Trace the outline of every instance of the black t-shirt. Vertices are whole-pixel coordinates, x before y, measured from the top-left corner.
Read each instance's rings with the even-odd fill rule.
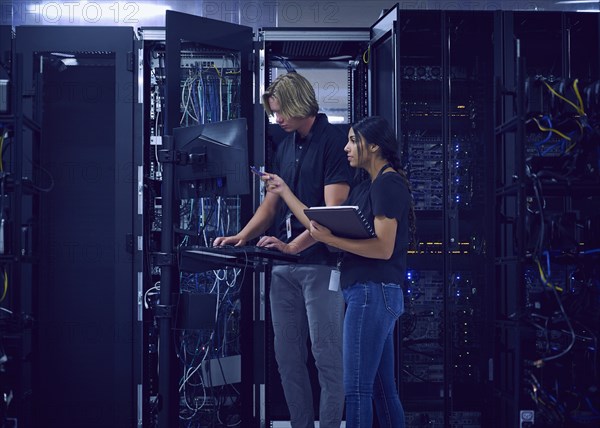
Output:
[[[343,288],[358,282],[363,283],[369,281],[401,284],[404,280],[406,269],[406,256],[408,245],[408,216],[410,204],[410,194],[404,180],[398,173],[390,172],[379,175],[373,182],[368,179],[357,185],[352,191],[344,205],[358,205],[369,223],[374,227],[374,216],[383,216],[397,219],[397,229],[393,254],[389,260],[375,259],[360,256],[346,252],[344,255],[341,267],[341,284]]]
[[[326,114],[318,114],[308,136],[304,140],[295,132],[288,135],[278,146],[272,168],[273,172],[281,177],[300,200],[307,206],[325,206],[324,193],[324,186],[339,183],[345,183],[350,184],[352,179],[352,170],[348,163],[344,147],[347,141],[347,135],[340,129],[329,123]],[[290,242],[305,230],[304,226],[293,216],[291,217],[292,233],[291,238],[287,239],[286,219],[290,212],[286,205],[281,201],[279,207],[274,226],[276,236],[284,242]],[[323,244],[318,243],[303,251],[300,255],[300,262],[307,264],[335,264],[336,255],[328,251]]]

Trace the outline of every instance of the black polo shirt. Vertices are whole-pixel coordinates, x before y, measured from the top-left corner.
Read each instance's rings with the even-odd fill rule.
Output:
[[[408,216],[411,198],[408,188],[399,173],[388,172],[380,175],[372,182],[368,179],[354,187],[348,199],[343,205],[355,205],[359,206],[364,216],[373,228],[375,216],[383,216],[397,219],[397,227],[394,250],[390,259],[386,260],[363,257],[349,252],[344,253],[341,269],[341,284],[343,289],[357,282],[362,283],[369,281],[402,284],[405,278],[406,270],[406,260],[409,237],[408,230]]]
[[[352,169],[349,165],[344,148],[347,141],[347,135],[340,129],[329,123],[326,115],[321,113],[317,117],[309,133],[305,139],[301,139],[297,132],[290,133],[278,146],[272,167],[273,172],[281,177],[300,200],[307,206],[325,206],[324,193],[324,186],[337,183],[346,183],[350,185],[352,181]],[[291,216],[292,233],[291,238],[287,239],[286,218],[291,214],[284,202],[280,201],[274,227],[276,236],[284,242],[290,242],[305,230],[304,226],[293,216]],[[302,251],[300,262],[307,264],[335,264],[336,255],[328,251],[323,244],[318,243]]]

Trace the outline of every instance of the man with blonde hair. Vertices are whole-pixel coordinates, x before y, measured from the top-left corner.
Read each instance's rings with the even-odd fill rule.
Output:
[[[241,245],[261,235],[273,226],[274,236],[262,236],[256,245],[278,249],[282,252],[301,255],[298,264],[276,263],[272,269],[269,296],[274,335],[275,355],[293,428],[314,428],[313,398],[307,363],[307,341],[309,337],[321,388],[319,418],[321,428],[340,428],[344,403],[342,360],[342,333],[344,309],[343,297],[339,289],[330,289],[330,279],[337,258],[321,243],[316,243],[305,229],[276,194],[268,192],[253,216],[244,228],[234,236],[216,238],[214,245]],[[343,149],[346,143],[346,133],[329,123],[326,115],[320,112],[313,87],[306,78],[294,71],[277,77],[263,95],[263,104],[266,111],[288,135],[278,146],[270,170],[285,180],[300,199],[308,206],[338,205],[345,201],[349,192],[352,174]]]

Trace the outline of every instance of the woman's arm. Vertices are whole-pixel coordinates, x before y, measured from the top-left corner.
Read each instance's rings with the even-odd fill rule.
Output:
[[[397,226],[397,220],[388,218],[384,216],[377,216],[374,220],[374,226],[377,237],[368,239],[351,239],[338,237],[332,234],[330,230],[323,226],[313,221],[311,222],[304,213],[306,206],[294,195],[285,182],[278,175],[267,173],[261,178],[265,183],[268,192],[277,194],[282,198],[299,221],[310,231],[310,235],[317,241],[323,242],[329,245],[364,257],[387,260],[392,256],[394,248]]]
[[[311,222],[310,229],[311,236],[316,240],[345,251],[369,258],[378,259],[389,260],[393,253],[395,242],[397,227],[397,220],[378,215],[374,220],[374,226],[377,237],[366,239],[353,239],[343,238],[333,235],[330,230],[315,222]]]
[[[303,211],[308,207],[299,200],[287,185],[284,180],[275,174],[267,173],[260,178],[265,182],[265,186],[268,192],[279,196],[287,205],[290,210],[307,230],[294,239],[295,240],[286,245],[280,242],[273,242],[272,237],[264,237],[259,241],[258,245],[273,246],[278,246],[279,249],[285,252],[291,252],[295,254],[307,248],[316,242],[309,233],[311,222]],[[335,183],[324,186],[324,198],[327,206],[335,205],[339,205],[348,198],[349,186],[347,183]]]
[[[300,201],[291,190],[284,180],[279,177],[277,174],[265,173],[260,179],[264,181],[267,191],[280,196],[294,215],[303,225],[307,230],[310,226],[310,221],[304,213],[304,209],[308,207]]]

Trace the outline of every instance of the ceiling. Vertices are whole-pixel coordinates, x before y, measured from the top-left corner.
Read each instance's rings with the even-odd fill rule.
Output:
[[[327,28],[338,27],[365,28],[374,23],[384,10],[393,6],[396,2],[384,0],[291,0],[141,0],[137,1],[97,0],[92,1],[20,0],[0,0],[0,25],[103,25],[141,27],[164,26],[165,10],[173,10],[223,21],[245,25],[255,29],[271,27],[316,27]],[[398,2],[399,9],[448,10],[503,10],[574,11],[600,12],[600,0],[403,0]]]

